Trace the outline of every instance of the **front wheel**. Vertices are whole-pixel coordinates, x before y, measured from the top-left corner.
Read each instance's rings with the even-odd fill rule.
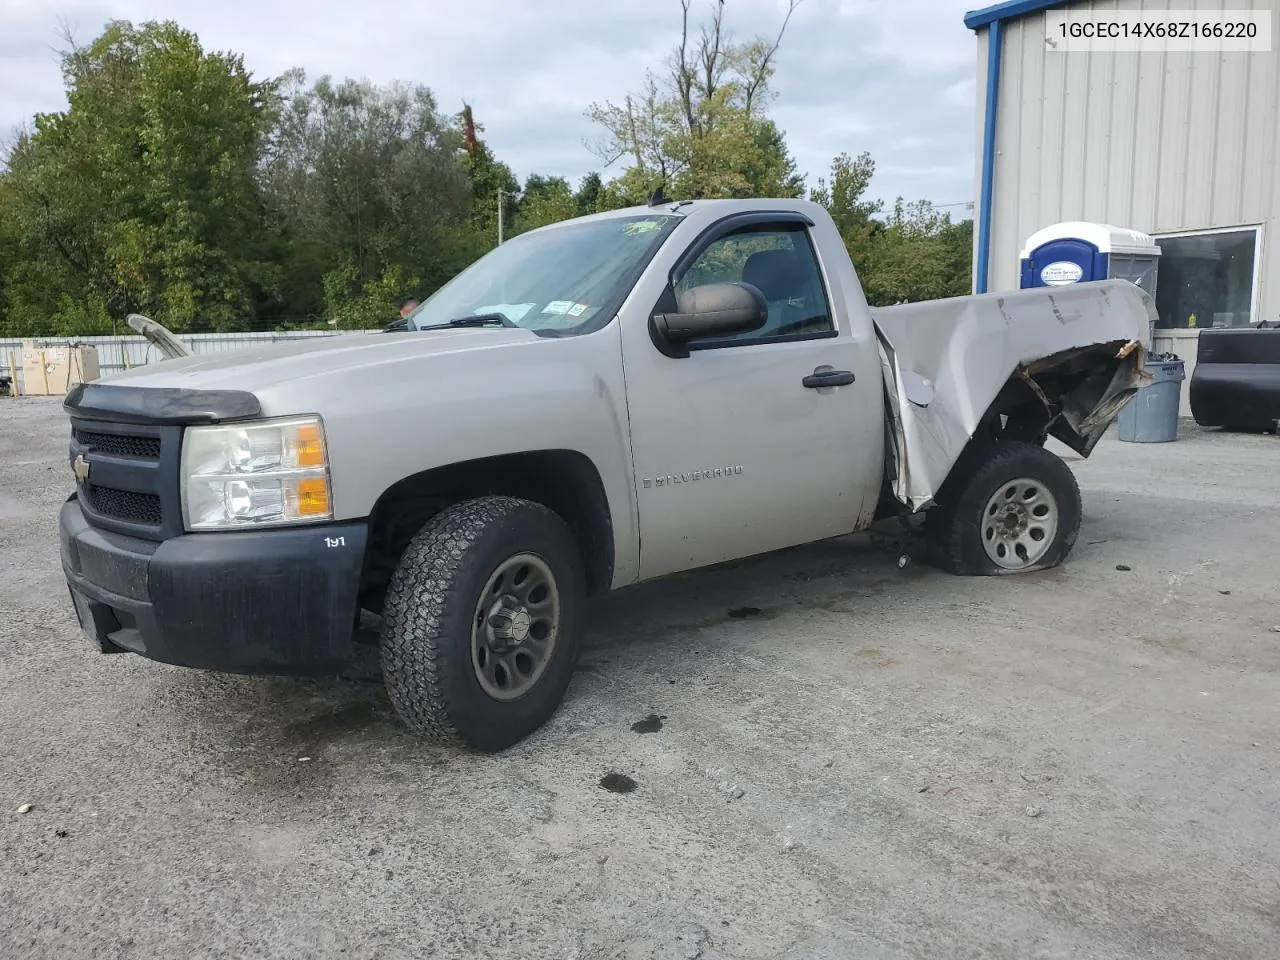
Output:
[[[539,728],[557,709],[571,680],[578,651],[580,613],[586,589],[579,551],[566,522],[541,504],[508,497],[485,497],[452,505],[433,518],[413,539],[400,560],[389,587],[384,608],[380,658],[388,694],[400,719],[413,731],[435,741],[462,743],[491,753],[509,747]]]
[[[938,505],[929,511],[925,522],[940,566],[957,575],[980,576],[1028,572],[1056,567],[1067,558],[1078,537],[1082,513],[1080,491],[1073,473],[1061,459],[1037,444],[1000,441],[962,457],[939,493]]]

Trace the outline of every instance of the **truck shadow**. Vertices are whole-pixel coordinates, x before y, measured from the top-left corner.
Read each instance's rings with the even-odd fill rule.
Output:
[[[894,586],[942,575],[917,558],[916,541],[900,538],[892,528],[812,544],[677,575],[623,589],[593,602],[580,670],[590,671],[601,657],[623,655],[630,645],[660,642],[665,635],[744,621],[777,620],[796,610],[827,610],[844,613],[861,598],[878,596]]]
[[[619,591],[590,603],[578,677],[569,689],[564,708],[544,729],[502,756],[541,753],[576,729],[589,729],[617,696],[587,679],[600,671],[626,678],[636,704],[648,703],[656,692],[644,688],[694,680],[703,667],[682,653],[689,632],[725,624],[753,625],[784,619],[800,610],[822,609],[845,614],[856,612],[860,602],[908,582],[939,575],[918,561],[899,569],[900,542],[893,537],[861,534],[698,570]],[[333,781],[375,756],[383,782],[399,768],[407,784],[425,768],[476,764],[485,758],[471,752],[427,745],[401,726],[381,685],[375,649],[369,647],[356,674],[343,678],[312,678],[213,676],[175,669],[166,679],[162,707],[175,714],[171,722],[187,730],[230,782],[255,793],[322,796],[333,789]],[[660,678],[645,670],[664,644],[673,644]]]

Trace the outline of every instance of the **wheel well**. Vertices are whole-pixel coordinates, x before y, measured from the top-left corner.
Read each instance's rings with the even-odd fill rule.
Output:
[[[591,460],[577,451],[549,450],[499,456],[454,464],[419,473],[397,482],[380,496],[369,518],[370,531],[361,588],[361,606],[379,613],[392,572],[412,537],[439,511],[458,501],[489,495],[509,495],[540,503],[560,515],[571,529],[583,558],[589,596],[606,592],[613,583],[614,543],[610,510],[600,475]]]
[[[1050,435],[1087,458],[1109,424],[1139,387],[1142,361],[1139,340],[1115,340],[1066,350],[1017,366],[978,419],[972,433],[951,464],[947,474],[925,510],[934,514],[966,480],[969,472],[988,455],[993,444],[1003,441],[1029,443],[1042,447]],[[918,509],[900,500],[896,492],[899,446],[897,421],[886,393],[885,446],[885,469],[875,518],[908,517]]]
[[[1048,433],[1051,422],[1056,415],[1027,380],[1015,376],[1006,382],[984,415],[974,436],[974,440],[1022,440],[1028,442],[1042,442]]]
[[[1062,415],[1069,410],[1078,414],[1094,411],[1113,403],[1117,411],[1131,390],[1116,390],[1124,367],[1133,365],[1135,360],[1109,343],[1067,351],[1019,368],[1007,381],[989,406],[974,434],[974,441],[1004,439],[1042,444],[1050,434],[1078,451],[1087,442]]]
[[[1098,436],[1083,437],[1063,414],[1070,411],[1078,423],[1084,414],[1113,415],[1136,388],[1128,385],[1138,360],[1132,351],[1123,350],[1125,342],[1111,342],[1068,350],[1019,367],[997,393],[945,480],[935,499],[942,504],[989,453],[989,446],[1002,440],[1042,445],[1050,435],[1087,457]]]

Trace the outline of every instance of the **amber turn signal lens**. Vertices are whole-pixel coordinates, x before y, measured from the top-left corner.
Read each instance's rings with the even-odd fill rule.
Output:
[[[317,467],[325,465],[325,457],[324,444],[320,426],[315,423],[300,424],[296,429],[296,446],[297,466],[302,467]]]
[[[328,484],[326,478],[305,478],[297,481],[296,491],[298,515],[302,517],[326,515],[330,512],[330,500]]]

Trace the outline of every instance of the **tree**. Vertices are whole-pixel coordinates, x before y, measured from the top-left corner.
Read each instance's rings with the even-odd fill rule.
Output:
[[[477,254],[489,249],[497,242],[498,211],[500,203],[505,223],[513,225],[518,208],[517,201],[520,191],[519,182],[509,167],[496,159],[488,146],[477,136],[484,128],[475,122],[470,105],[465,105],[460,118],[463,130],[463,164],[471,187],[472,207],[472,221],[484,238]]]
[[[275,107],[274,85],[254,81],[238,55],[204,52],[195,36],[170,22],[151,22],[139,27],[115,20],[88,47],[73,47],[61,56],[69,106],[66,111],[36,116],[33,133],[18,140],[8,159],[6,211],[10,241],[21,251],[21,263],[9,271],[5,294],[10,314],[30,326],[96,328],[110,315],[141,311],[179,329],[235,329],[279,283],[280,271],[273,261],[256,180],[258,159]]]
[[[290,88],[264,164],[263,179],[268,206],[280,237],[287,277],[279,310],[289,313],[319,313],[368,326],[394,318],[394,300],[408,292],[429,293],[464,266],[453,257],[453,239],[471,212],[470,185],[458,157],[463,141],[455,123],[440,114],[429,88],[397,83],[384,88],[351,79],[336,84],[326,76],[307,89],[300,70],[288,76]],[[372,297],[375,302],[367,309],[347,303]]]
[[[929,201],[906,204],[900,196],[873,246],[863,281],[869,301],[877,305],[961,296],[969,293],[972,232],[972,220],[953,223],[948,214],[939,214]]]
[[[724,26],[724,1],[718,0],[709,23],[702,26],[696,40],[690,33],[690,0],[682,0],[682,37],[659,74],[650,70],[640,91],[627,96],[621,104],[592,104],[586,115],[605,130],[593,149],[607,166],[625,159],[631,166],[616,183],[615,193],[634,201],[661,184],[672,198],[771,196],[794,197],[803,195],[803,179],[797,173],[782,134],[767,116],[776,57],[791,16],[802,0],[791,0],[777,35],[772,42],[758,37],[746,43],[734,43]]]
[[[805,184],[768,109],[777,55],[798,0],[790,0],[776,37],[734,42],[725,24],[723,0],[717,0],[707,23],[691,26],[691,0],[681,0],[681,34],[668,59],[620,104],[591,105],[604,136],[595,148],[614,175],[587,174],[575,188],[563,177],[534,174],[521,183],[483,140],[469,105],[456,115],[442,114],[429,88],[413,84],[321,79],[310,86],[301,70],[267,82],[255,80],[235,54],[205,52],[194,35],[169,22],[112,22],[89,46],[70,45],[62,57],[68,109],[38,116],[11,146],[0,165],[0,333],[21,336],[110,333],[130,310],[147,314],[180,331],[245,329],[251,322],[273,327],[378,326],[393,318],[400,297],[427,295],[497,244],[499,209],[508,236],[572,217],[646,203],[656,186],[673,198],[806,195]],[[887,215],[867,194],[876,167],[868,154],[841,154],[808,195],[829,210],[874,304],[967,292],[972,222],[956,223],[927,204],[898,201]]]
[[[880,305],[962,295],[969,291],[972,221],[953,222],[948,214],[940,214],[927,200],[908,204],[900,196],[887,216],[879,220],[883,203],[865,198],[876,168],[871,156],[865,152],[853,159],[845,152],[834,158],[829,179],[819,179],[809,198],[823,206],[831,216],[857,270],[869,303]]]
[[[602,179],[598,173],[593,172],[586,175],[580,183],[574,198],[577,215],[582,216],[593,214],[601,210],[600,201],[603,188]]]
[[[561,177],[547,177],[532,174],[527,180],[520,201],[518,219],[519,229],[525,231],[578,216],[578,203],[567,181]]]
[[[854,159],[846,153],[842,153],[833,159],[829,179],[820,178],[816,187],[810,191],[810,199],[824,207],[831,216],[856,267],[860,272],[868,266],[873,241],[884,226],[873,217],[883,208],[881,202],[863,199],[876,169],[870,153],[864,152]]]

